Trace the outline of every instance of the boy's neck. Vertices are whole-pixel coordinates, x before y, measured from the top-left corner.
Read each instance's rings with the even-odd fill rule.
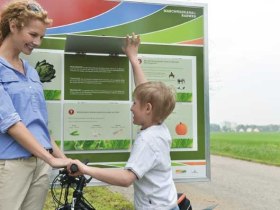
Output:
[[[160,125],[161,123],[156,122],[152,122],[150,123],[145,124],[147,125],[142,125],[141,130],[144,130],[152,126],[156,125]]]

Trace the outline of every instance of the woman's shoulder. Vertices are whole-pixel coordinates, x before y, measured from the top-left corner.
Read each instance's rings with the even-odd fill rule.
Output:
[[[0,57],[0,80],[5,82],[6,80],[6,82],[10,81],[14,81],[17,80],[17,76],[15,72],[11,70],[12,68],[8,62],[4,59]]]
[[[10,67],[11,69],[11,66],[5,59],[0,56],[0,68],[1,72],[2,72],[9,69]]]

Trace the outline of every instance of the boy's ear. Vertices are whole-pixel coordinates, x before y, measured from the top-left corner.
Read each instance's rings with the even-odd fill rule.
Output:
[[[151,103],[147,103],[146,106],[146,110],[147,112],[151,112],[153,107],[152,108],[152,104]]]

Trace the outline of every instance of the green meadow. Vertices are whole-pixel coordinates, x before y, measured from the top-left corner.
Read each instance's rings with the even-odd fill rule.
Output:
[[[242,133],[230,133],[219,132],[215,133],[211,133],[210,138],[211,154],[219,155],[250,161],[272,165],[280,166],[280,133],[264,132],[257,133],[253,132],[249,133],[244,132]]]

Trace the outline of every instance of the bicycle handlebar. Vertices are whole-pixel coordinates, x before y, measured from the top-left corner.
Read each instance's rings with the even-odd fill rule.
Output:
[[[86,185],[90,181],[92,177],[88,178],[88,179],[83,175],[77,176],[75,177],[70,175],[66,168],[64,169],[59,171],[59,173],[54,179],[51,186],[51,192],[53,199],[53,200],[57,205],[57,206],[56,210],[67,210],[71,208],[72,209],[83,210],[95,210],[95,208],[84,198],[83,194],[83,190]],[[75,173],[79,171],[77,164],[72,164],[70,167],[70,171],[71,173]],[[68,202],[68,200],[69,188],[73,188],[73,196],[70,202]],[[60,187],[60,189],[54,187],[57,183]]]
[[[75,173],[78,172],[78,166],[76,164],[72,164],[70,167],[70,169],[71,173]]]

